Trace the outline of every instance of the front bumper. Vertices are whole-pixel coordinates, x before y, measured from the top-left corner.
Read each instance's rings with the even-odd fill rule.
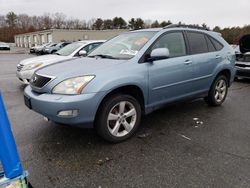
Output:
[[[24,91],[25,99],[25,104],[33,110],[51,120],[58,123],[88,127],[92,127],[98,107],[101,101],[105,95],[105,92],[92,93],[88,94],[74,95],[69,95],[47,94],[49,93],[40,94],[33,91],[30,86],[27,86]],[[78,115],[74,117],[64,117],[58,116],[58,113],[65,110],[78,110]]]
[[[237,65],[238,64],[235,65],[236,71],[236,75],[234,76],[244,78],[250,78],[250,63],[245,63],[247,64],[239,64]]]

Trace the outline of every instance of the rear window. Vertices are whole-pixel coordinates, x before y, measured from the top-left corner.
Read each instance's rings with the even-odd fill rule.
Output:
[[[209,36],[209,38],[213,44],[216,49],[216,51],[220,51],[223,47],[223,45],[215,39],[214,38]]]
[[[205,53],[209,52],[208,47],[205,36],[204,34],[196,32],[187,32],[187,35],[188,39],[192,54],[196,54]]]

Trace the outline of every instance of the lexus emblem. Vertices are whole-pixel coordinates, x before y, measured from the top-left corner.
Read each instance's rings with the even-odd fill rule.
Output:
[[[35,76],[34,76],[31,81],[34,83],[37,81],[37,77]]]

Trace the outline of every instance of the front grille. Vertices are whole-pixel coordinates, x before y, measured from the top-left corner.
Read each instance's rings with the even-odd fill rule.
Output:
[[[50,77],[40,75],[36,74],[34,74],[30,80],[30,85],[38,88],[42,88],[43,87],[53,79]]]
[[[19,72],[23,69],[24,65],[20,64],[18,64],[17,67],[17,71]]]
[[[237,67],[242,67],[243,68],[250,67],[250,65],[242,64],[236,64]]]

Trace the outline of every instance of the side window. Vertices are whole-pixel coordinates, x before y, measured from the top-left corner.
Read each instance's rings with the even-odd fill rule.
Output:
[[[187,35],[188,39],[192,54],[196,54],[205,53],[209,52],[207,43],[205,37],[205,35],[201,33],[195,32],[187,32]]]
[[[213,52],[217,50],[216,49],[211,41],[207,35],[206,38],[206,39],[208,47],[209,52]]]
[[[182,32],[175,32],[171,33],[168,33],[159,38],[155,44],[153,45],[152,50],[158,48],[168,48],[170,55],[170,57],[175,57],[182,56],[186,55],[186,50],[185,41]]]
[[[86,46],[79,50],[79,51],[84,50],[88,53],[86,54],[88,54],[102,43],[92,43],[94,44],[90,44]]]
[[[209,36],[209,38],[213,44],[217,51],[220,51],[224,46],[219,42],[212,37]]]

